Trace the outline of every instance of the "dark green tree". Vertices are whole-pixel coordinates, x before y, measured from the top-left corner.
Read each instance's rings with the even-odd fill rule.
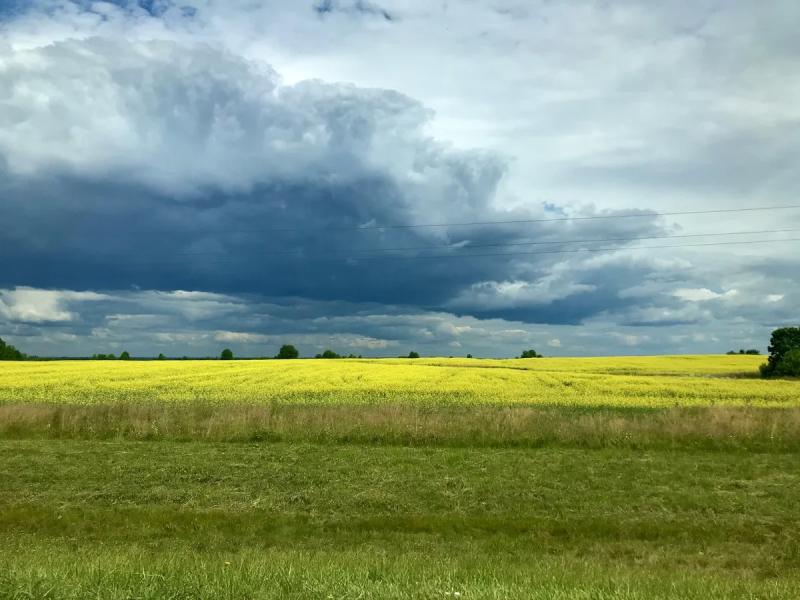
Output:
[[[521,354],[520,358],[540,358],[543,356],[539,354],[533,349],[529,349],[531,350],[524,350]]]
[[[774,330],[771,335],[770,344],[768,348],[769,356],[766,364],[761,367],[762,375],[767,376],[778,374],[779,365],[787,354],[796,349],[800,349],[800,327],[785,327]]]
[[[228,347],[221,352],[220,359],[223,360],[232,360],[234,357],[233,353]]]
[[[420,357],[419,353],[415,351],[410,351],[407,358],[414,359],[420,358]]]
[[[295,359],[299,357],[299,353],[297,349],[292,345],[287,344],[282,346],[279,351],[275,358],[280,359]]]
[[[166,360],[166,356],[162,353],[159,353],[158,357],[156,358],[159,360]]]
[[[470,359],[474,357],[473,356],[472,354],[468,354],[467,353],[466,358]]]
[[[779,376],[800,377],[800,348],[791,350],[785,354],[775,369],[774,374]]]
[[[131,357],[128,351],[124,351],[120,354],[119,359],[122,360],[129,360],[132,358]]]
[[[26,355],[18,350],[12,345],[8,344],[1,339],[0,340],[0,360],[12,360],[14,361],[25,360]]]

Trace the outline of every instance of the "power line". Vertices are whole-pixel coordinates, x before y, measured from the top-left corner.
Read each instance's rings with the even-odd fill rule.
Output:
[[[644,211],[638,213],[582,216],[572,216],[545,218],[463,222],[408,224],[370,225],[348,226],[330,226],[313,228],[303,227],[283,227],[248,229],[231,228],[211,230],[190,230],[185,232],[199,234],[251,233],[292,232],[349,231],[389,230],[406,229],[461,227],[524,224],[621,219],[717,214],[785,210],[800,209],[800,205],[786,205],[782,206],[752,207],[726,209],[715,209],[692,211],[676,211],[666,212]],[[152,233],[175,233],[174,229],[170,230],[162,229],[158,230],[150,229],[145,230],[125,229],[129,232]]]
[[[757,207],[730,209],[723,209],[696,211],[662,212],[663,213],[651,212],[617,215],[601,215],[539,219],[522,219],[499,221],[467,222],[457,223],[439,223],[373,226],[361,226],[347,229],[359,230],[364,229],[396,229],[474,226],[535,223],[606,219],[655,217],[689,215],[730,213],[778,210],[798,209],[800,205],[789,205],[787,206]]]
[[[370,259],[379,259],[383,258],[394,259],[457,258],[490,257],[513,256],[523,256],[588,252],[600,252],[620,250],[639,250],[648,249],[681,248],[712,246],[738,245],[800,241],[800,238],[787,238],[781,239],[718,242],[689,244],[667,245],[627,247],[622,246],[598,248],[584,248],[565,250],[560,250],[525,252],[474,254],[428,255],[408,256],[382,256],[368,257]],[[357,256],[352,260],[360,260]]]
[[[705,243],[662,245],[630,247],[620,246],[592,248],[585,248],[523,252],[463,254],[416,255],[412,256],[370,255],[360,256],[356,255],[342,256],[296,256],[304,261],[311,262],[328,262],[372,260],[436,260],[440,259],[504,257],[567,254],[580,253],[610,252],[622,250],[672,249],[702,247],[744,245],[791,242],[799,242],[800,238],[785,238],[783,239],[768,239],[741,241],[709,242]],[[223,257],[215,259],[205,260],[202,264],[239,262],[240,259],[229,257]],[[161,264],[178,264],[174,259],[135,263],[140,265]]]
[[[744,231],[688,234],[618,238],[584,239],[516,242],[503,242],[480,244],[450,244],[388,248],[375,248],[357,254],[361,256],[368,255],[375,252],[390,252],[455,249],[460,250],[468,250],[474,248],[506,247],[592,243],[628,242],[667,239],[682,239],[704,237],[715,237],[735,235],[749,235],[799,232],[800,228],[792,228],[788,229],[775,229]],[[216,254],[220,251],[210,250],[208,251],[184,252],[176,252],[174,256],[203,256]],[[299,251],[284,251],[280,252],[257,253],[260,256],[292,256],[297,255]]]

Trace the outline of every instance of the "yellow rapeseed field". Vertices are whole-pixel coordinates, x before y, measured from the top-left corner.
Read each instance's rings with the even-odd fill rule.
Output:
[[[800,384],[796,381],[758,379],[757,367],[765,358],[756,356],[679,356],[667,357],[556,358],[501,360],[477,359],[393,359],[190,361],[71,361],[0,363],[0,403],[34,402],[39,403],[89,404],[148,401],[167,402],[342,404],[379,404],[383,403],[561,405],[650,407],[695,406],[753,406],[776,407],[800,406]]]

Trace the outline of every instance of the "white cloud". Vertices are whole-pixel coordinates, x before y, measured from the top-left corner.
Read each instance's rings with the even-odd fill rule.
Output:
[[[397,342],[393,340],[379,339],[367,336],[356,336],[352,337],[346,337],[344,345],[349,348],[383,349],[398,345]]]
[[[577,294],[594,290],[594,285],[579,283],[570,280],[560,273],[556,275],[548,275],[534,282],[521,280],[507,281],[489,281],[471,285],[468,289],[458,294],[447,306],[455,308],[467,307],[485,310],[513,308],[545,304]]]
[[[548,346],[555,348],[559,348],[563,347],[561,342],[558,338],[555,338],[548,341]]]
[[[785,296],[784,294],[771,294],[766,297],[767,302],[774,303],[779,302],[783,300]]]
[[[625,334],[614,332],[611,335],[624,345],[631,347],[635,347],[643,344],[647,342],[651,339],[649,335]]]
[[[139,303],[159,312],[164,312],[176,314],[197,321],[230,314],[241,313],[247,311],[247,306],[241,299],[233,296],[215,293],[195,291],[144,291],[132,294],[125,294],[129,297],[135,297]]]
[[[71,302],[94,301],[106,299],[106,295],[93,292],[83,292],[64,290],[45,290],[26,287],[18,287],[13,290],[0,290],[0,315],[11,321],[27,322],[34,323],[71,321],[76,317],[75,313],[69,311],[67,307]]]
[[[209,339],[209,334],[205,332],[155,332],[148,336],[155,340],[157,342],[164,344],[178,344],[195,343]]]
[[[222,342],[231,342],[251,344],[254,343],[265,343],[269,341],[270,337],[266,335],[255,333],[224,331],[217,331],[214,336],[214,340]]]
[[[678,298],[690,302],[701,302],[718,299],[727,299],[732,298],[738,295],[738,291],[735,289],[728,290],[724,292],[715,292],[707,288],[682,288],[674,291],[673,295]]]
[[[436,328],[437,333],[444,336],[451,337],[457,337],[468,332],[472,331],[472,327],[468,325],[456,325],[455,323],[447,321],[439,324]]]
[[[426,207],[444,195],[457,198],[464,208],[485,203],[503,173],[504,161],[489,152],[460,153],[431,139],[423,129],[432,114],[418,102],[395,91],[309,81],[286,86],[272,67],[202,45],[159,41],[137,41],[94,37],[9,53],[0,64],[0,87],[6,90],[0,105],[0,153],[12,174],[31,178],[60,173],[91,180],[109,179],[139,184],[173,197],[194,196],[210,189],[244,194],[257,185],[276,181],[311,180],[334,185],[370,177],[377,171],[404,183],[410,201]],[[464,157],[470,161],[469,170],[459,170]],[[429,209],[411,218],[434,216]]]

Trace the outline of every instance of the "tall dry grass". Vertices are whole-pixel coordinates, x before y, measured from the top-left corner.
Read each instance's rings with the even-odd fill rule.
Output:
[[[86,405],[17,403],[0,405],[0,438],[50,438],[223,441],[240,442],[265,441],[299,441],[367,444],[532,447],[554,445],[594,448],[613,447],[670,447],[737,448],[767,451],[800,451],[800,408],[771,409],[744,407],[673,408],[653,410],[507,406],[431,407],[398,404],[318,406],[271,404],[248,405],[133,403]]]

